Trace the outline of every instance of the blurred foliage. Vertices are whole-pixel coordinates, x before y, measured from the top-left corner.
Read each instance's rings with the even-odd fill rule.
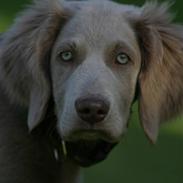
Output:
[[[135,183],[133,182],[142,183],[183,183],[183,123],[181,118],[174,121],[174,122],[164,125],[161,129],[158,143],[155,145],[151,145],[145,137],[145,136],[139,125],[137,108],[135,105],[134,109],[134,113],[132,116],[129,130],[127,136],[122,140],[121,144],[116,147],[110,155],[108,159],[101,163],[88,169],[83,170],[85,173],[85,182],[88,183]],[[31,0],[0,0],[0,31],[4,31],[12,24],[16,14],[28,4]],[[176,15],[176,21],[183,22],[183,14],[182,9],[183,5],[183,1],[178,0],[173,4],[172,10]],[[146,1],[138,0],[123,0],[122,2],[127,4],[134,3],[137,5],[141,5]]]

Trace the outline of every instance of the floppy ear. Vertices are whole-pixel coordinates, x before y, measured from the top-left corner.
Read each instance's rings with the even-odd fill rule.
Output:
[[[63,8],[61,2],[54,0],[41,0],[43,1],[38,1],[30,7],[17,19],[15,23],[10,30],[3,34],[3,39],[1,43],[0,60],[0,78],[3,85],[11,100],[28,108],[28,125],[30,131],[39,124],[43,118],[45,114],[50,94],[49,67],[49,57],[51,53],[51,48],[52,48],[60,29],[64,22],[68,17]]]
[[[141,122],[146,134],[153,143],[156,141],[160,124],[174,117],[179,114],[182,110],[183,106],[183,27],[179,25],[172,23],[172,15],[168,12],[169,4],[165,3],[162,4],[152,3],[145,4],[135,25],[142,53],[142,66],[139,78],[140,93],[139,100],[139,106],[140,118]]]

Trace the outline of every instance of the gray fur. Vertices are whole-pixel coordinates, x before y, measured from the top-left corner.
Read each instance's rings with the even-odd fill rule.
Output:
[[[0,163],[0,183],[74,183],[79,182],[79,166],[67,159],[60,157],[61,161],[58,161],[54,154],[54,148],[49,135],[42,134],[43,126],[55,122],[46,118],[49,112],[49,101],[53,96],[55,114],[57,118],[56,127],[62,140],[84,139],[83,138],[91,140],[101,138],[111,142],[118,142],[127,130],[127,125],[131,107],[138,82],[139,86],[139,104],[141,123],[148,137],[155,143],[160,123],[169,119],[181,113],[183,102],[182,93],[183,89],[182,62],[183,55],[182,50],[182,26],[173,24],[169,13],[167,4],[147,3],[142,8],[129,5],[121,5],[108,1],[80,1],[38,0],[20,15],[10,29],[1,37],[0,50]],[[106,119],[101,123],[94,126],[95,133],[87,132],[92,128],[88,124],[79,119],[74,107],[74,103],[79,97],[100,96],[107,99],[110,103],[110,111]],[[58,56],[64,47],[74,42],[77,57],[70,63],[63,63]],[[116,47],[120,42],[120,51],[127,52],[131,59],[130,63],[126,65],[120,65],[115,62]],[[83,133],[75,133],[81,130]]]

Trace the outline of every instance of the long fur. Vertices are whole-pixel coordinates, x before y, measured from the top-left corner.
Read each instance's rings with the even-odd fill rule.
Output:
[[[171,119],[176,116],[182,112],[183,104],[183,93],[182,95],[183,87],[183,74],[182,70],[183,66],[183,46],[182,42],[183,38],[183,27],[180,25],[172,23],[173,15],[169,11],[170,4],[164,3],[160,5],[156,3],[151,2],[144,5],[142,9],[142,13],[135,25],[138,33],[139,43],[141,45],[143,61],[141,72],[139,78],[140,89],[139,104],[140,115],[141,121],[146,133],[154,143],[156,141],[158,134],[158,130],[161,123]]]

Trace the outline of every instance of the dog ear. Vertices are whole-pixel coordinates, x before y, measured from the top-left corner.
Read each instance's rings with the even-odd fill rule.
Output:
[[[160,124],[174,117],[180,113],[182,109],[183,105],[183,27],[179,25],[172,23],[172,16],[169,12],[169,4],[165,3],[161,4],[153,3],[147,3],[143,7],[139,17],[136,21],[135,27],[136,29],[142,54],[142,66],[139,78],[140,95],[139,98],[139,108],[140,118],[141,122],[146,134],[153,143],[156,141],[158,134]]]
[[[38,1],[26,10],[22,14],[16,21],[12,28],[3,35],[3,39],[1,43],[0,60],[1,60],[0,67],[0,78],[3,85],[11,100],[28,108],[28,126],[30,131],[37,126],[42,120],[45,114],[47,107],[48,101],[50,97],[50,80],[48,75],[49,69],[49,57],[51,53],[51,48],[52,48],[61,27],[69,16],[68,10],[66,14],[61,2],[54,0],[55,1],[47,0]]]

